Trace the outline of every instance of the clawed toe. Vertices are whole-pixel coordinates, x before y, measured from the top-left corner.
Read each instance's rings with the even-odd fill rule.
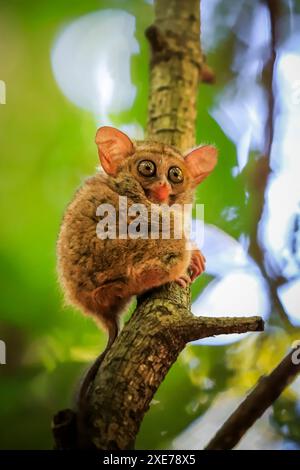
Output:
[[[183,275],[175,281],[177,284],[183,288],[186,288],[192,281],[189,275],[187,274],[185,274]]]
[[[191,281],[193,281],[200,275],[204,272],[205,268],[205,258],[202,253],[198,250],[194,250],[189,268],[189,269],[191,277]]]

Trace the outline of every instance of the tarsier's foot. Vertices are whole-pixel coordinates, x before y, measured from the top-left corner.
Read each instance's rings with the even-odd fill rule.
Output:
[[[206,260],[203,254],[202,254],[200,250],[194,250],[192,256],[191,261],[189,267],[189,271],[190,277],[192,282],[200,275],[205,271],[205,262]]]
[[[201,251],[197,249],[193,251],[190,264],[188,270],[188,274],[185,274],[179,277],[175,282],[182,287],[185,288],[191,283],[200,275],[204,272],[205,268],[205,261],[206,261],[204,256],[201,252]]]
[[[176,283],[183,288],[186,288],[192,281],[189,275],[187,274],[183,274],[183,275],[179,277],[179,278],[175,280]]]

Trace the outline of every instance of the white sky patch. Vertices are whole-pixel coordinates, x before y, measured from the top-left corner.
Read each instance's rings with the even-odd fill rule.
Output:
[[[280,287],[278,290],[279,297],[287,314],[292,322],[296,326],[300,326],[300,277]]]
[[[267,318],[270,309],[269,298],[266,285],[256,264],[247,253],[247,240],[244,236],[238,241],[217,227],[212,225],[204,224],[204,236],[200,235],[201,247],[197,242],[197,235],[202,229],[202,222],[198,220],[192,220],[193,231],[196,235],[195,240],[197,245],[202,251],[206,258],[206,273],[217,277],[202,292],[192,305],[192,310],[195,315],[215,316],[248,316],[257,315]],[[222,345],[241,340],[245,335],[232,334],[218,336],[197,341],[196,344]]]
[[[232,0],[229,2],[222,0],[201,0],[200,6],[201,12],[201,42],[203,49],[206,53],[211,51],[218,47],[219,43],[233,32],[238,37],[240,41],[250,46],[251,44],[251,51],[264,47],[267,43],[269,38],[269,18],[268,11],[265,5],[257,3],[254,9],[252,0]],[[249,59],[249,63],[244,65],[251,68],[255,67],[258,62]]]
[[[295,216],[299,212],[300,192],[300,186],[295,180],[295,175],[288,171],[281,171],[278,175],[271,178],[268,188],[267,195],[267,205],[264,214],[262,229],[262,236],[264,245],[268,248],[268,253],[270,254],[283,275],[288,278],[296,276],[299,272],[299,267],[296,261],[297,255],[291,253],[291,242]]]
[[[220,0],[201,0],[200,4],[201,12],[201,41],[203,49],[206,52],[213,50],[217,47],[221,40],[225,38],[230,30],[236,23],[241,10],[245,3],[241,0],[232,0],[229,4]],[[216,10],[222,2],[222,15],[216,13]]]
[[[196,419],[173,440],[172,445],[172,449],[185,450],[195,450],[204,449],[207,444],[215,435],[231,414],[235,411],[245,398],[243,394],[239,395],[236,389],[230,389],[225,392],[218,393],[213,402],[206,411],[200,417]],[[263,415],[263,416],[256,421],[255,426],[251,427],[235,448],[237,450],[247,450],[251,449],[256,450],[280,450],[284,448],[284,439],[272,425],[272,410],[269,408]]]
[[[247,14],[242,15],[232,29],[240,41],[233,61],[232,68],[237,75],[217,98],[216,104],[210,113],[221,127],[225,133],[235,144],[237,148],[238,166],[240,172],[247,163],[250,151],[264,152],[265,142],[265,125],[267,117],[267,102],[265,90],[261,86],[259,82],[264,65],[268,59],[269,53],[270,27],[268,12],[265,5],[258,4]]]
[[[196,244],[201,250],[206,258],[206,273],[216,276],[225,276],[230,270],[237,269],[244,269],[259,272],[254,260],[248,255],[244,245],[214,225],[204,224],[204,233],[202,236],[203,228],[202,222],[198,220],[192,220],[192,226],[193,231],[195,234],[195,240]]]
[[[267,318],[270,308],[268,295],[264,280],[256,273],[241,269],[229,271],[221,280],[217,279],[211,282],[192,305],[192,312],[197,316],[209,316],[214,317],[227,316],[231,317],[236,316],[247,316],[258,315]],[[197,341],[194,344],[219,345],[228,344],[243,339],[248,333],[243,334],[238,334],[222,335]]]
[[[299,263],[300,253],[292,253],[291,246],[292,231],[296,215],[300,210],[300,186],[299,182],[300,168],[300,126],[300,36],[299,32],[300,15],[293,15],[290,35],[277,51],[273,86],[276,103],[275,110],[275,131],[270,162],[273,173],[268,183],[264,213],[259,232],[259,236],[267,253],[267,258],[271,266],[279,268],[276,273],[292,278],[299,275]],[[248,160],[250,151],[265,152],[265,127],[267,116],[267,107],[266,92],[260,85],[261,73],[270,53],[270,25],[266,5],[258,5],[248,11],[249,15],[240,14],[238,22],[234,24],[232,30],[240,41],[231,67],[237,74],[236,78],[224,89],[211,113],[226,134],[237,146],[238,170],[234,167],[234,176],[243,169]],[[281,25],[291,23],[290,15],[281,19]]]
[[[223,218],[227,221],[232,221],[238,218],[238,208],[234,206],[229,206],[231,207],[226,207],[223,209],[221,214]]]
[[[107,112],[112,101],[113,94],[114,90],[114,81],[111,75],[108,67],[105,62],[100,62],[98,67],[97,74],[98,77],[97,84],[99,100],[98,107],[99,105],[99,110],[102,116],[106,116]]]
[[[252,55],[252,59],[247,64],[246,58],[243,59],[243,71],[248,68],[252,68],[255,64],[259,64],[263,56],[269,55],[268,46],[269,48],[270,32],[270,22],[268,8],[263,4],[257,4],[253,9],[253,3],[252,1],[247,4],[252,8],[247,12],[246,7],[243,11],[243,14],[238,22],[237,21],[234,27],[234,31],[236,35],[242,43],[246,44],[248,47],[246,55],[249,59]],[[235,57],[237,70],[238,69],[242,58],[238,55]],[[256,75],[257,71],[253,74]]]
[[[283,275],[289,278],[299,275],[299,266],[294,258],[299,255],[291,253],[291,242],[294,220],[300,209],[300,186],[299,182],[300,168],[300,54],[299,46],[300,37],[299,33],[289,38],[287,42],[282,45],[277,54],[275,84],[274,90],[276,99],[276,107],[278,111],[275,122],[275,135],[272,149],[271,162],[273,173],[269,181],[267,193],[266,205],[263,218],[262,231],[262,240],[273,260],[282,271]]]
[[[248,160],[250,150],[259,151],[263,151],[265,139],[264,129],[267,116],[266,100],[266,96],[265,92],[260,85],[254,82],[250,75],[246,78],[243,76],[238,77],[235,81],[231,82],[218,99],[218,103],[216,107],[212,109],[211,114],[221,127],[225,133],[235,144],[237,148],[238,160],[238,165],[240,172],[244,167]]]
[[[97,125],[112,124],[109,113],[118,113],[131,107],[136,95],[136,88],[132,83],[130,73],[130,60],[132,55],[139,53],[139,45],[134,35],[135,31],[135,19],[133,15],[121,10],[103,10],[91,13],[81,17],[68,25],[61,31],[54,43],[51,53],[51,62],[54,76],[63,94],[76,105],[93,113],[97,121]],[[141,135],[141,129],[137,124],[129,123],[134,138],[136,134]]]

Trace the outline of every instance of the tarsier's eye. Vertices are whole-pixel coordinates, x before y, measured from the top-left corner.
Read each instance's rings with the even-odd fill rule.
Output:
[[[152,176],[154,175],[156,171],[156,167],[154,163],[152,161],[148,160],[144,160],[139,163],[138,168],[139,173],[143,175],[144,176]]]
[[[182,170],[178,167],[174,166],[169,169],[168,176],[169,180],[174,183],[181,183],[183,180],[183,174]]]

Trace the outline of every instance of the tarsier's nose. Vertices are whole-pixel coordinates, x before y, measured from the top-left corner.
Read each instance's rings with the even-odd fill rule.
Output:
[[[153,189],[152,191],[155,197],[158,201],[162,202],[167,200],[170,194],[170,189],[167,183],[163,182],[159,182]]]

